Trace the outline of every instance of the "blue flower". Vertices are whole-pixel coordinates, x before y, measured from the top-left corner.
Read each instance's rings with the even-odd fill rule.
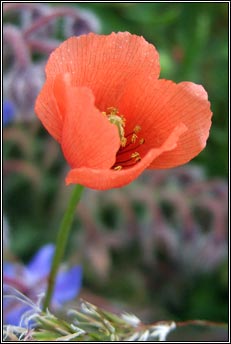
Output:
[[[10,100],[4,100],[3,103],[3,126],[5,126],[9,124],[14,119],[16,111],[15,106]]]
[[[4,324],[20,326],[26,326],[26,319],[24,316],[26,313],[31,314],[32,307],[33,303],[38,305],[38,301],[45,293],[47,285],[47,280],[50,269],[55,247],[51,243],[41,248],[29,263],[27,266],[15,263],[4,262],[3,277],[5,285],[15,288],[15,290],[22,293],[25,297],[23,301],[21,297],[16,297],[8,294],[4,302],[3,315],[4,313]],[[82,282],[82,270],[81,266],[74,266],[68,269],[63,266],[61,266],[56,281],[55,287],[51,303],[51,310],[57,310],[66,302],[74,299],[80,290]],[[25,300],[31,300],[31,304],[28,304]]]

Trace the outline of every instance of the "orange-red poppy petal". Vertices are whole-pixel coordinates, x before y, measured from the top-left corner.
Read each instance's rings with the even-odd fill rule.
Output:
[[[66,178],[66,184],[75,184],[77,183],[93,189],[103,190],[120,187],[125,185],[129,183],[138,177],[150,164],[154,159],[164,152],[170,151],[176,147],[180,136],[188,129],[182,124],[181,124],[175,128],[166,140],[160,147],[152,149],[136,164],[132,168],[124,169],[117,171],[110,169],[94,169],[85,167],[72,169],[68,174]]]
[[[72,168],[82,167],[97,168],[109,168],[114,164],[116,153],[120,145],[120,140],[117,127],[109,122],[107,117],[102,114],[94,105],[94,96],[89,88],[83,87],[76,88],[67,84],[67,90],[63,93],[66,97],[65,102],[66,106],[64,116],[61,142],[61,146],[66,159]]]
[[[210,104],[207,93],[202,86],[189,82],[183,82],[177,85],[173,83],[172,92],[172,98],[169,102],[169,105],[172,109],[171,113],[172,117],[172,122],[174,122],[174,116],[177,117],[177,114],[188,129],[180,138],[177,146],[170,155],[168,152],[164,153],[151,164],[150,168],[168,168],[177,166],[186,163],[196,156],[205,148],[211,125],[211,121],[212,113],[210,108]],[[175,104],[176,109],[173,108]]]
[[[76,86],[85,86],[91,88],[95,96],[97,106],[103,111],[108,107],[115,104],[126,83],[138,75],[144,78],[149,76],[153,78],[158,78],[160,72],[159,57],[157,50],[142,37],[125,32],[120,32],[107,35],[99,35],[92,33],[76,37],[72,37],[64,42],[51,54],[46,67],[46,73],[47,79],[54,79],[57,74],[70,73],[74,80]]]
[[[47,81],[44,85],[37,98],[35,104],[35,112],[40,120],[51,136],[60,143],[61,139],[62,125],[62,117],[59,110],[58,106],[57,101],[53,92],[53,80],[51,81]]]
[[[140,153],[144,152],[148,149],[157,147],[164,142],[173,128],[181,123],[185,124],[188,129],[181,137],[175,149],[159,156],[153,161],[149,168],[168,168],[177,166],[186,163],[194,157],[205,147],[211,124],[211,118],[212,114],[206,92],[202,86],[188,82],[184,82],[177,84],[169,80],[158,80],[151,82],[148,78],[145,84],[142,79],[138,87],[133,83],[130,84],[121,101],[119,107],[120,111],[125,115],[128,131],[133,129],[128,125],[140,125],[142,129],[139,135],[145,139],[145,143],[140,149]]]

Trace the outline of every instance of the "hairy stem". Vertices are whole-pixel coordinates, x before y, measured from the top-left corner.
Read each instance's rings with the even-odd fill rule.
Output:
[[[80,199],[83,189],[83,185],[76,185],[73,191],[66,211],[60,226],[56,242],[56,247],[52,263],[52,265],[48,280],[48,285],[44,301],[43,308],[44,312],[49,307],[53,293],[57,274],[61,261],[62,260],[72,224],[74,217],[76,207]]]

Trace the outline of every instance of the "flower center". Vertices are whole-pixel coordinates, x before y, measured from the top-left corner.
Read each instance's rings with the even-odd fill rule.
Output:
[[[136,125],[131,133],[125,135],[125,123],[126,121],[123,115],[119,114],[119,110],[113,107],[109,107],[106,112],[102,112],[106,117],[107,115],[109,122],[117,126],[120,139],[120,147],[116,155],[116,161],[112,168],[117,171],[118,171],[124,168],[132,166],[141,160],[140,154],[137,150],[141,144],[142,145],[145,142],[143,138],[139,138],[137,134],[141,131],[141,127],[138,125]]]

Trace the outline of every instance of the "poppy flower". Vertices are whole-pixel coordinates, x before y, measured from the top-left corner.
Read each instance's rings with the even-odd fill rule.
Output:
[[[177,84],[170,80],[158,79],[160,71],[159,58],[156,48],[142,37],[125,32],[121,32],[108,35],[89,34],[77,37],[72,37],[65,41],[51,54],[46,67],[46,81],[36,101],[35,111],[41,121],[50,134],[60,143],[64,156],[71,168],[66,178],[66,184],[77,183],[95,189],[101,190],[124,186],[134,180],[146,169],[156,169],[169,168],[184,164],[193,158],[205,147],[211,124],[211,112],[207,94],[203,87],[190,82],[182,82]]]

